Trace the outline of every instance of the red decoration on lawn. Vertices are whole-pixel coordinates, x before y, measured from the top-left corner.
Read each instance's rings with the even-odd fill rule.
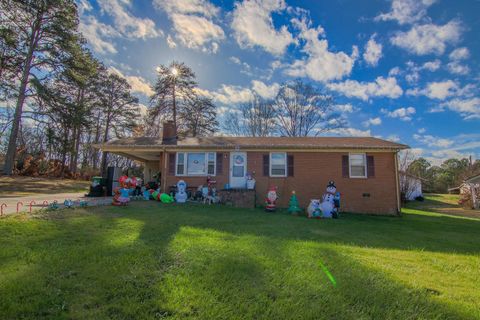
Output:
[[[17,202],[17,206],[16,207],[17,211],[16,211],[18,214],[19,210],[19,205],[22,206],[23,206],[23,202]]]
[[[37,203],[33,200],[32,200],[29,205],[29,211],[31,214],[32,210],[32,206]]]
[[[268,191],[265,203],[266,203],[265,211],[272,212],[276,210],[276,200],[278,199],[277,192],[277,187],[273,187],[272,185]]]
[[[7,206],[7,204],[6,203],[2,203],[0,207],[0,215],[3,215],[3,212],[4,208],[8,207]]]

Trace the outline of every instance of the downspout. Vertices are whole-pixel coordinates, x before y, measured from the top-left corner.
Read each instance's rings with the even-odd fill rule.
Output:
[[[163,165],[164,169],[163,169],[161,174],[162,180],[162,189],[164,193],[168,193],[167,189],[166,191],[167,175],[167,158],[166,149],[164,146],[163,151]]]
[[[397,204],[397,214],[400,215],[401,213],[401,203],[399,185],[399,179],[398,160],[398,151],[396,151],[394,155],[395,171],[396,192]]]

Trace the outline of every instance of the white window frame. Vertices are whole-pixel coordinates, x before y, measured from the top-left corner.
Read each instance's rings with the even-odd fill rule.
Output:
[[[287,153],[285,152],[270,152],[269,159],[269,173],[270,177],[287,177],[288,173],[287,171],[288,169],[288,164]],[[285,174],[281,175],[277,175],[272,173],[272,155],[275,154],[280,154],[284,155],[285,163]]]
[[[348,162],[349,170],[349,177],[352,178],[356,178],[363,179],[367,178],[368,173],[367,172],[367,162],[366,153],[349,153],[349,164]],[[363,176],[352,176],[351,169],[351,156],[354,155],[362,155],[364,160],[364,169],[365,175]]]
[[[199,151],[188,151],[184,152],[177,152],[176,154],[175,169],[175,176],[189,176],[193,177],[198,176],[216,176],[217,162],[216,163],[217,158],[217,154],[216,152],[212,152],[206,151],[205,152]],[[205,157],[205,173],[203,174],[188,174],[188,154],[201,154],[203,153]],[[209,154],[213,154],[214,169],[214,173],[213,174],[209,174],[208,172],[209,160],[208,158]],[[178,173],[178,162],[179,154],[183,154],[184,161],[183,165],[183,173]]]

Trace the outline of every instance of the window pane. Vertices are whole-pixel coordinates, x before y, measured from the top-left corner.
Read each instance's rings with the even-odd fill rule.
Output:
[[[185,161],[185,154],[183,153],[177,153],[177,175],[182,175],[186,172],[184,172],[185,164],[184,159]]]
[[[210,175],[214,175],[215,173],[215,166],[214,164],[209,162],[208,169],[208,174]]]
[[[286,172],[285,171],[285,167],[283,166],[277,167],[279,166],[272,166],[272,175],[280,175],[284,176]]]
[[[365,164],[365,157],[362,155],[350,155],[350,165],[355,166],[364,166]]]
[[[214,153],[208,153],[208,174],[210,175],[214,175],[215,173],[215,162],[216,154]]]
[[[285,166],[286,161],[285,154],[283,153],[272,153],[271,157],[272,163],[272,165],[281,165]]]
[[[188,153],[187,157],[188,161],[187,166],[187,174],[190,175],[204,175],[206,171],[205,160],[205,153]]]
[[[233,177],[243,177],[245,176],[244,171],[244,166],[233,166],[233,170],[232,170],[233,172],[232,173]]]
[[[178,163],[180,164],[184,164],[184,153],[180,153],[176,154],[178,155]]]
[[[364,177],[365,175],[365,167],[363,166],[351,166],[351,168],[350,173],[352,177]]]
[[[271,165],[270,163],[271,171],[271,175],[274,176],[285,176],[286,174],[286,154],[284,153],[272,153],[271,156]]]
[[[184,173],[184,165],[182,164],[178,164],[177,169],[177,174],[179,175],[183,175]]]

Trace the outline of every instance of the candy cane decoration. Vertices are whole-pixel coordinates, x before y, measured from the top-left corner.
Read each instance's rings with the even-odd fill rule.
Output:
[[[44,208],[48,206],[48,204],[49,204],[47,200],[43,201],[42,205]]]
[[[19,205],[23,206],[23,202],[17,202],[17,206],[16,207],[17,211],[16,211],[18,214],[19,210]]]
[[[31,214],[32,210],[32,205],[35,205],[37,203],[33,200],[32,200],[29,205],[29,209],[30,207],[29,211]]]
[[[4,214],[3,213],[4,208],[8,207],[7,206],[7,204],[6,203],[2,203],[0,207],[0,216]]]

